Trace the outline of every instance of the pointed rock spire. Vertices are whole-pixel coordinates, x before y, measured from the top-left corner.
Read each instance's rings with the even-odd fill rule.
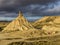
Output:
[[[18,30],[23,31],[24,30],[28,30],[34,27],[24,18],[23,14],[19,11],[19,16],[8,25],[6,26],[8,27],[3,28],[5,29],[1,31],[4,32],[9,32]]]
[[[22,11],[19,11],[18,17],[22,17],[23,15]]]

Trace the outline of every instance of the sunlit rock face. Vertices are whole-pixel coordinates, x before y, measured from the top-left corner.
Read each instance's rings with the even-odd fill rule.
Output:
[[[2,32],[7,32],[19,30],[21,31],[25,30],[29,30],[29,29],[34,27],[26,20],[21,12],[19,12],[19,16],[8,25],[7,24],[7,28],[6,26]]]

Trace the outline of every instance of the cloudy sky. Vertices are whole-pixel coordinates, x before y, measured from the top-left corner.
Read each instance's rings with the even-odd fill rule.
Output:
[[[17,15],[19,10],[23,12],[24,16],[29,17],[33,17],[38,16],[36,17],[48,15],[50,16],[55,15],[60,15],[60,0],[0,0],[0,17],[15,17],[19,15]]]

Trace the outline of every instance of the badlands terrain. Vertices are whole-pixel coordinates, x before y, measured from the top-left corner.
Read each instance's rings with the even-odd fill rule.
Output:
[[[19,12],[19,16],[17,18],[10,22],[0,22],[0,45],[60,45],[60,16],[45,16],[42,18],[34,22],[31,22],[31,23],[27,21],[27,20],[23,15],[23,14]]]

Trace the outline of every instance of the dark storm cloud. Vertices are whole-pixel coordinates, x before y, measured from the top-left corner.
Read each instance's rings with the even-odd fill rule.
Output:
[[[35,4],[46,5],[49,3],[54,3],[59,0],[0,0],[0,11],[4,11],[2,10],[8,11],[12,11],[18,9],[19,7],[23,7],[31,4]]]
[[[52,12],[53,12],[53,14],[55,15],[54,13],[55,13],[54,10],[53,11],[51,9],[55,9],[54,5],[56,4],[56,2],[58,2],[59,0],[0,0],[0,13],[1,15],[0,16],[13,16],[16,15],[16,12],[18,12],[18,10],[22,10],[26,16],[27,15],[27,16],[35,16],[36,15],[37,16],[37,15],[40,16],[40,15],[48,15],[49,14],[49,15],[52,14]],[[51,10],[49,11],[49,9]],[[56,12],[57,15],[57,12]],[[2,12],[4,12],[2,13]],[[60,14],[58,13],[58,14]],[[51,12],[52,11],[52,12]]]

